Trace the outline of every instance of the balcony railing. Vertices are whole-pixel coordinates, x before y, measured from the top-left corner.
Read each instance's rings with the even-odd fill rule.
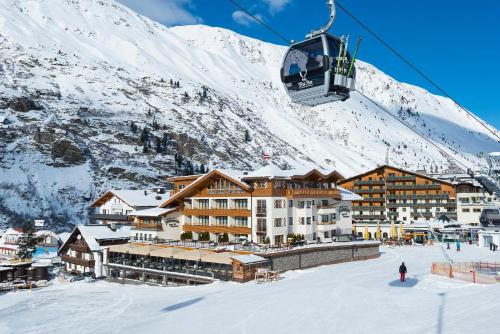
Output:
[[[205,209],[191,208],[184,208],[183,212],[185,215],[210,216],[240,216],[247,217],[251,216],[251,210],[246,209],[232,208],[226,208],[222,209],[214,208]]]
[[[349,189],[351,191],[358,194],[375,193],[379,194],[383,194],[386,192],[385,189],[381,188],[374,189],[364,188],[354,188],[356,187]]]
[[[384,206],[353,206],[352,209],[354,211],[383,211],[387,208]]]
[[[407,195],[387,195],[387,199],[400,199],[415,200],[413,199],[420,200],[424,200],[428,199],[433,200],[439,200],[443,199],[445,200],[449,198],[449,195],[444,194],[432,195],[416,195],[411,194]]]
[[[415,184],[411,185],[393,184],[389,185],[389,184],[386,186],[388,190],[440,190],[441,188],[442,187],[438,184]]]
[[[321,189],[309,188],[307,189],[287,189],[286,192],[286,196],[292,198],[298,198],[319,197],[329,197],[336,198],[340,199],[340,191],[337,189]]]
[[[416,180],[416,177],[414,176],[387,176],[386,179],[388,181],[412,181]]]
[[[98,213],[91,215],[90,218],[91,219],[106,221],[127,221],[129,220],[127,215],[117,214],[105,214]]]
[[[360,181],[355,181],[352,183],[356,186],[376,185],[378,186],[383,185],[385,184],[384,180],[358,180]]]
[[[360,220],[364,219],[381,220],[385,220],[386,218],[386,216],[384,215],[353,215],[353,219]]]
[[[87,260],[79,258],[64,255],[61,257],[62,261],[69,263],[91,268],[94,267],[95,263],[95,260]]]
[[[134,223],[133,226],[134,229],[144,229],[149,230],[162,231],[163,229],[161,224],[153,223],[144,223],[140,222],[138,223]]]

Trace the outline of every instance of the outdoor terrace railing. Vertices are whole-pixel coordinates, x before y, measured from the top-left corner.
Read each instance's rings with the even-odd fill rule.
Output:
[[[416,176],[387,176],[386,179],[388,181],[411,181],[416,180]]]
[[[87,260],[70,256],[64,255],[61,256],[62,261],[73,264],[80,265],[86,267],[94,267],[95,263],[95,260]]]
[[[306,189],[287,189],[286,192],[286,196],[289,197],[297,198],[306,197],[327,197],[340,198],[340,191],[337,189],[323,189],[310,188]]]
[[[415,184],[411,185],[393,184],[389,184],[385,187],[389,190],[440,190],[441,186],[437,184]]]
[[[373,185],[383,185],[385,184],[384,180],[358,180],[360,181],[355,181],[352,183],[356,186]]]

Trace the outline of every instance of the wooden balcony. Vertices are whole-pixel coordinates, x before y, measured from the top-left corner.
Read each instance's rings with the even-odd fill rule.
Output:
[[[341,198],[339,189],[317,189],[312,188],[308,189],[286,189],[286,196],[289,198],[302,198],[321,197],[339,199]]]
[[[133,229],[149,230],[156,231],[162,231],[163,229],[161,225],[162,224],[153,223],[149,223],[137,222],[133,224]]]
[[[220,225],[213,225],[209,226],[203,225],[195,225],[183,224],[183,230],[186,231],[197,232],[195,233],[207,232],[217,234],[227,233],[230,234],[251,234],[251,229],[247,227],[232,226]]]
[[[86,267],[93,268],[95,265],[95,260],[87,260],[79,258],[64,255],[61,257],[62,261],[73,264],[80,265]]]
[[[234,216],[243,217],[251,217],[251,210],[246,209],[232,208],[218,209],[220,208],[183,208],[183,214],[188,216],[192,215],[199,216],[227,216],[236,217]]]
[[[84,253],[90,252],[90,250],[85,244],[81,243],[72,243],[74,244],[70,244],[69,248],[72,250],[79,252]]]

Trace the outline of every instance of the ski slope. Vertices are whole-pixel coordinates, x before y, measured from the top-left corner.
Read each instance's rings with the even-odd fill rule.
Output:
[[[281,281],[263,284],[249,283],[215,283],[207,286],[169,288],[125,285],[104,282],[56,284],[48,288],[31,292],[10,293],[0,297],[0,333],[180,333],[184,334],[215,333],[219,334],[252,333],[403,333],[411,334],[434,333],[494,333],[500,324],[497,310],[500,306],[500,285],[474,285],[429,274],[432,261],[444,261],[439,246],[415,247],[383,248],[381,257],[373,260],[324,266],[307,270],[287,272]],[[473,246],[463,245],[462,253],[450,252],[455,261],[474,260],[500,261],[500,252],[495,253]],[[397,270],[402,260],[407,264],[409,279],[404,285],[399,284]]]

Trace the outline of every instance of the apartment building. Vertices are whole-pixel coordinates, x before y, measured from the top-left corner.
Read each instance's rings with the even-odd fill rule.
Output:
[[[479,218],[484,208],[498,204],[499,200],[493,189],[488,189],[485,185],[481,183],[483,177],[465,173],[456,173],[452,174],[445,174],[435,175],[436,178],[452,183],[456,190],[457,214],[457,220],[459,224],[479,225]]]
[[[309,241],[321,241],[342,233],[351,233],[352,227],[351,207],[352,200],[362,198],[337,186],[338,181],[344,178],[336,172],[326,174],[316,170],[282,170],[270,165],[253,172],[247,172],[223,170],[215,170],[203,175],[174,177],[167,180],[175,185],[171,197],[159,207],[164,208],[179,207],[180,214],[177,219],[184,232],[188,231],[193,234],[193,239],[218,240],[219,236],[227,234],[230,240],[242,238],[259,243],[281,244],[286,242],[289,234],[301,234]]]
[[[430,177],[426,175],[385,165],[359,175],[340,181],[339,185],[362,196],[362,200],[353,202],[354,219],[359,222],[396,221],[409,222],[413,220],[431,220],[443,214],[457,220],[456,201],[456,192],[453,184],[449,182]]]

